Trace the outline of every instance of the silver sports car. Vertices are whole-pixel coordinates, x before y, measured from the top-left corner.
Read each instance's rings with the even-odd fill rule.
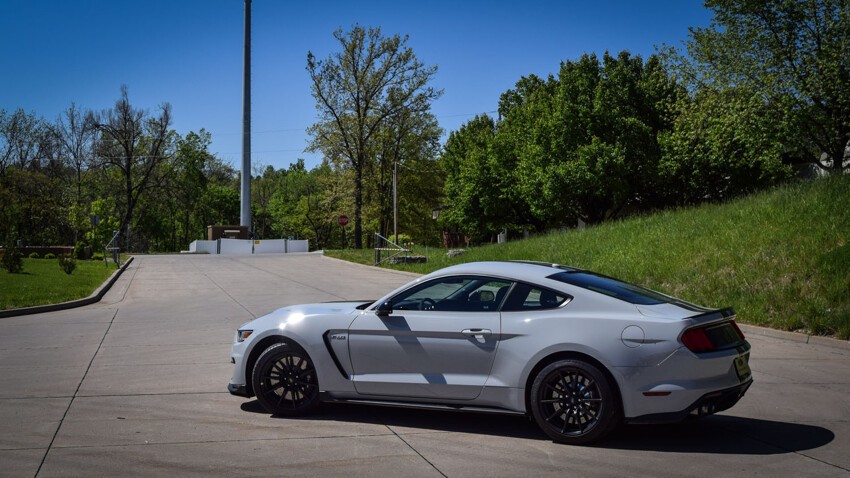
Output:
[[[750,346],[736,324],[733,309],[709,309],[586,270],[546,263],[518,262],[479,262],[454,266],[423,276],[375,301],[332,302],[284,307],[241,326],[232,345],[233,376],[227,390],[236,395],[256,398],[271,413],[286,416],[309,414],[322,402],[347,402],[530,415],[547,435],[560,443],[583,444],[602,438],[620,423],[658,423],[711,414],[732,407],[753,383],[748,363]]]

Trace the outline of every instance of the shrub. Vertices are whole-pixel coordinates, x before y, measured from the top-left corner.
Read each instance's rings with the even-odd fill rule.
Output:
[[[73,251],[73,255],[75,259],[82,260],[86,260],[92,257],[92,250],[88,243],[84,241],[79,241],[75,246]]]
[[[76,267],[76,259],[73,255],[69,254],[62,254],[58,259],[59,265],[62,270],[68,275],[72,274]]]
[[[10,273],[19,273],[23,272],[23,259],[22,254],[15,244],[9,244],[5,249],[5,253],[2,258],[2,267]]]
[[[29,254],[28,258],[31,259],[39,259],[40,256],[39,255],[37,252],[33,252]]]
[[[91,259],[94,261],[103,261],[104,259],[104,254],[102,253],[93,253]]]
[[[44,259],[56,259],[57,256],[53,253],[47,253],[44,255]]]

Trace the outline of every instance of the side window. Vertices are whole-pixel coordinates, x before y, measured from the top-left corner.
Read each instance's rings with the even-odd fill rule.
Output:
[[[492,278],[471,276],[455,276],[436,279],[404,291],[392,298],[393,309],[400,310],[426,310],[474,312],[497,311],[501,302],[510,288],[511,282]]]
[[[504,311],[525,311],[554,309],[565,303],[569,297],[565,294],[526,284],[517,284],[511,292],[506,301],[502,309]]]
[[[512,283],[501,280],[491,280],[487,282],[484,282],[472,291],[468,296],[466,310],[477,311],[497,311]]]

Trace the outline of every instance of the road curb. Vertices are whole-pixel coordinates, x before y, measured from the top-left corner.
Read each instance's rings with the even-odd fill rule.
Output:
[[[412,273],[414,272],[403,271],[358,263],[325,255],[323,251],[316,251],[312,253],[321,253],[323,258],[342,262],[364,268],[368,268],[373,270],[377,269],[379,270],[397,274],[402,275],[413,278],[421,277],[424,274]]]
[[[97,289],[89,296],[85,298],[61,303],[14,309],[0,310],[0,318],[16,317],[26,315],[70,309],[92,304],[100,301],[124,271],[135,258],[132,256],[117,270]]]
[[[811,335],[803,333],[786,331],[739,323],[738,324],[746,334],[748,334],[771,337],[795,342],[850,350],[850,341],[842,340],[830,337]]]

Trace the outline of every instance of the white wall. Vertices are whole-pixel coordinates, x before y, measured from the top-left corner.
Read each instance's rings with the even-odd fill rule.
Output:
[[[309,252],[309,240],[288,240],[284,239],[260,240],[220,239],[216,241],[195,240],[189,246],[189,252],[195,253],[224,254],[249,254],[286,253],[302,253]]]
[[[196,240],[191,243],[189,247],[189,251],[193,253],[200,253],[217,254],[217,241]]]
[[[219,239],[220,243],[220,254],[252,254],[253,241],[249,240],[231,239],[223,239]]]
[[[286,253],[286,239],[274,239],[272,240],[254,240],[254,254],[279,253]]]
[[[287,240],[287,247],[286,252],[288,253],[309,252],[309,240]]]

